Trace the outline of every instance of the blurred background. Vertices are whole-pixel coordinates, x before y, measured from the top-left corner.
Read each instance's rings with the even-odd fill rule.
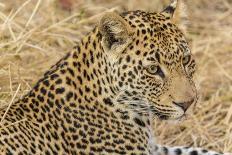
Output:
[[[140,9],[148,11],[160,11],[171,1],[167,0],[16,0],[0,0],[0,106],[6,106],[11,102],[19,98],[29,91],[31,88],[47,69],[64,55],[84,36],[97,24],[102,14],[107,11],[119,10],[119,11]],[[232,152],[232,0],[183,0],[186,5],[185,11],[188,16],[188,20],[186,32],[186,37],[190,45],[197,62],[197,66],[196,81],[198,86],[200,98],[198,104],[191,110],[193,111],[185,121],[176,123],[170,122],[161,122],[155,119],[156,136],[159,143],[172,146],[177,145],[182,145],[196,147],[202,147],[219,151],[228,152]]]

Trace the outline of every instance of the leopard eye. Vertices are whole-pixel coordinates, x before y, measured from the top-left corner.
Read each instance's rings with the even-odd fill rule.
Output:
[[[158,69],[158,66],[154,65],[152,65],[147,68],[147,72],[150,74],[154,74],[153,75],[157,73]]]
[[[162,78],[166,77],[165,76],[161,68],[159,67],[161,66],[155,65],[151,65],[146,69],[148,70],[146,70],[148,74],[153,75],[158,75]]]
[[[187,65],[189,63],[190,59],[190,55],[187,55],[183,57],[182,61],[183,65]]]

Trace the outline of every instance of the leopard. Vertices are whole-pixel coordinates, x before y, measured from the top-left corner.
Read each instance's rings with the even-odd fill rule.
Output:
[[[22,155],[43,154],[47,155],[56,154],[84,155],[105,154],[180,155],[219,155],[220,153],[200,148],[177,146],[172,147],[157,144],[154,134],[154,119],[167,120],[180,120],[185,116],[188,109],[197,102],[198,93],[193,78],[196,68],[196,63],[184,34],[173,21],[178,0],[173,0],[164,10],[158,13],[138,10],[119,13],[115,12],[108,12],[103,15],[95,28],[78,42],[72,50],[51,67],[27,94],[9,106],[0,109],[0,149],[1,154],[11,155],[15,154]]]

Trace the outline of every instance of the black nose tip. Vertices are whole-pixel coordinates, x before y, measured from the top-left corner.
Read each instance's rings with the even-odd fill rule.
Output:
[[[185,113],[187,110],[194,101],[194,99],[191,100],[186,102],[173,102],[174,104],[182,108]]]

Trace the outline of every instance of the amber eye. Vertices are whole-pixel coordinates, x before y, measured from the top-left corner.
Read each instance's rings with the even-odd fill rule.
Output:
[[[163,72],[160,67],[161,66],[155,65],[150,65],[146,70],[148,74],[153,75],[158,75],[162,78],[166,77],[165,76]]]
[[[150,74],[156,74],[158,70],[158,66],[154,65],[152,65],[147,68],[147,72]]]
[[[187,55],[183,57],[182,61],[183,65],[187,65],[189,63],[190,59],[190,55]]]

